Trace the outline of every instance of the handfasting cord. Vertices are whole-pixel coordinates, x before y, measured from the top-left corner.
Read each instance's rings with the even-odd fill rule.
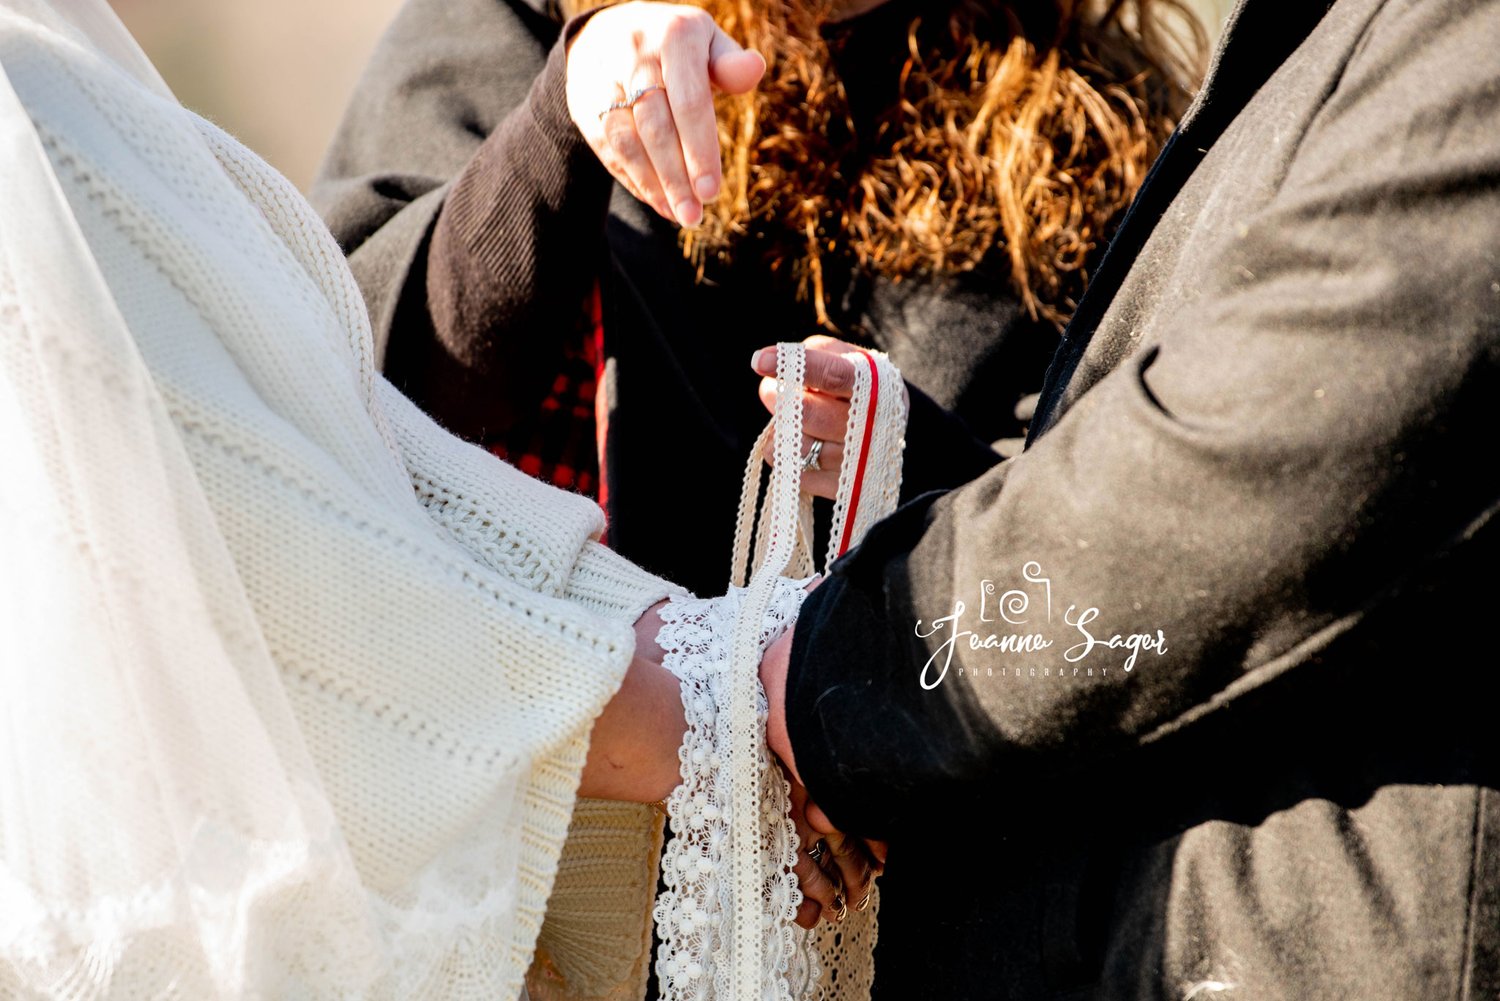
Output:
[[[778,384],[782,392],[775,412],[774,463],[769,496],[759,530],[767,541],[767,556],[749,584],[734,632],[731,696],[729,704],[731,809],[740,822],[731,824],[732,868],[734,879],[733,943],[731,957],[734,984],[746,986],[735,993],[749,1001],[758,1001],[761,991],[747,989],[762,977],[761,829],[754,820],[761,802],[760,759],[764,752],[764,728],[757,710],[763,626],[773,590],[792,557],[796,544],[802,422],[801,396],[805,373],[805,352],[798,347],[778,350]]]
[[[898,369],[883,355],[864,351],[845,356],[855,361],[855,382],[851,397],[844,451],[824,572],[868,531],[869,527],[895,509],[899,496],[907,405]]]
[[[851,950],[835,936],[804,937],[792,923],[802,896],[791,870],[801,850],[789,812],[789,787],[765,743],[765,697],[758,680],[763,650],[793,623],[807,582],[785,578],[786,571],[809,564],[811,506],[800,490],[804,348],[797,344],[778,345],[778,404],[773,422],[759,438],[749,458],[736,528],[730,592],[721,599],[672,601],[664,610],[659,642],[666,653],[664,664],[682,680],[687,732],[680,754],[683,782],[666,803],[673,838],[664,856],[664,891],[654,911],[662,944],[657,966],[663,999],[774,1001],[868,997],[869,955],[851,957],[864,971],[841,971],[836,989],[814,955],[820,949],[850,960]],[[856,373],[827,563],[835,558],[894,507],[899,485],[906,408],[898,371],[882,354],[855,354]],[[766,504],[758,505],[762,468],[768,446],[774,455]],[[873,927],[861,946],[873,949]],[[753,537],[756,560],[748,585]]]

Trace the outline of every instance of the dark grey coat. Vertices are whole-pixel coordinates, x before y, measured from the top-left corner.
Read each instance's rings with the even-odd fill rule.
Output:
[[[1495,680],[1497,433],[1500,418],[1500,3],[1471,0],[1339,0],[1330,7],[1245,0],[1235,15],[1205,94],[1155,169],[1053,362],[1028,450],[960,490],[909,505],[877,529],[810,598],[797,628],[786,706],[796,761],[812,794],[845,829],[891,839],[891,865],[932,890],[887,903],[882,918],[906,949],[883,963],[879,997],[1419,999],[1500,998],[1500,687]],[[942,683],[922,688],[923,664],[942,666],[957,601],[962,629],[1004,640],[1034,632],[1054,645],[1026,652],[958,643]],[[1094,607],[1093,636],[1144,634],[1166,643],[1125,669],[1126,649],[1079,650],[1078,614]],[[1012,588],[1030,600],[1007,621],[997,601]]]

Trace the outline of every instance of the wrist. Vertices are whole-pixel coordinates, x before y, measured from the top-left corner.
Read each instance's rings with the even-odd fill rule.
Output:
[[[658,664],[637,657],[633,658],[620,688],[594,723],[578,795],[585,797],[651,803],[665,798],[681,782],[678,754],[686,727],[678,680]]]
[[[665,598],[644,611],[634,624],[635,640],[635,656],[661,665],[665,654],[657,642],[657,637],[663,625],[659,612],[668,603]]]
[[[801,777],[797,770],[787,727],[785,708],[786,683],[793,632],[789,630],[782,637],[772,644],[763,658],[760,669],[760,678],[768,701],[767,742],[770,750],[778,757],[789,774],[801,785]]]
[[[604,11],[606,7],[598,7],[593,9],[576,14],[564,23],[559,34],[559,42],[563,47],[565,55],[570,54],[574,44],[589,22],[598,14]]]

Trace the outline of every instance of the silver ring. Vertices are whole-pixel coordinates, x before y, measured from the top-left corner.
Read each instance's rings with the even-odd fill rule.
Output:
[[[824,442],[820,439],[814,439],[813,443],[808,453],[803,462],[802,467],[804,470],[815,471],[821,471],[820,459],[820,455]]]
[[[820,838],[812,847],[805,849],[806,853],[815,864],[821,864],[822,859],[827,850],[826,842]]]
[[[630,108],[647,94],[653,91],[664,91],[664,86],[652,84],[635,90],[622,100],[615,101],[599,113],[598,117],[601,121],[612,112]]]

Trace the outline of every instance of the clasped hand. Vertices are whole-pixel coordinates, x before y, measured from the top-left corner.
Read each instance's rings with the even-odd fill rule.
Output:
[[[860,910],[868,903],[874,877],[883,871],[888,850],[884,844],[845,835],[813,800],[797,772],[787,735],[783,704],[791,635],[790,631],[768,649],[760,672],[771,707],[767,737],[790,786],[791,814],[799,839],[798,863],[793,867],[804,896],[795,921],[804,928],[813,928],[821,917],[840,922],[849,910]],[[647,611],[636,623],[636,658],[624,684],[661,686],[650,701],[675,706],[675,723],[665,721],[659,726],[641,727],[638,714],[623,718],[610,707],[596,724],[585,775],[586,786],[601,781],[631,784],[611,786],[608,793],[616,798],[663,799],[679,781],[677,752],[684,729],[677,680],[660,665],[664,655],[655,640],[661,626],[657,606]],[[642,746],[642,734],[653,740],[656,734],[665,735],[656,748]],[[635,775],[651,776],[647,785],[641,785]],[[587,793],[601,795],[597,787]]]

